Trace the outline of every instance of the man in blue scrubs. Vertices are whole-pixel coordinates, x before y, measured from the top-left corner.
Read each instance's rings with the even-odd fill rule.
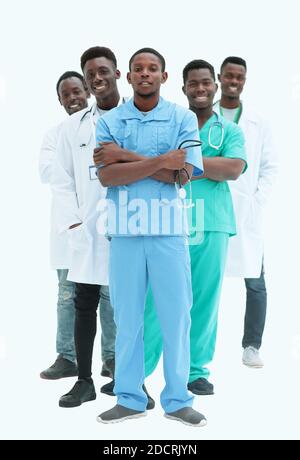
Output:
[[[185,140],[199,141],[197,119],[191,111],[166,101],[160,97],[160,87],[167,79],[164,58],[153,48],[144,48],[134,53],[130,60],[127,78],[134,91],[134,99],[104,115],[97,125],[96,135],[99,148],[95,150],[94,158],[101,184],[108,187],[108,233],[111,238],[110,255],[110,291],[117,329],[116,346],[116,364],[114,392],[118,398],[116,406],[98,416],[98,422],[109,423],[146,415],[147,397],[142,387],[144,380],[144,312],[147,289],[151,285],[163,336],[165,388],[161,394],[161,402],[166,417],[194,426],[202,426],[206,424],[205,416],[192,409],[193,397],[188,391],[190,314],[192,300],[190,262],[186,236],[184,209],[177,193],[175,182],[176,172],[186,178],[203,172],[200,146],[184,150],[177,147]]]

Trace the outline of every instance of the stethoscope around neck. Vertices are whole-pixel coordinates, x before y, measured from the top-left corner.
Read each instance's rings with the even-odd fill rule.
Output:
[[[224,139],[224,126],[220,118],[219,114],[214,111],[213,113],[217,116],[217,120],[212,122],[209,127],[208,138],[208,146],[213,149],[218,150],[222,147]],[[200,146],[202,145],[202,142],[197,140],[186,140],[181,142],[177,149],[183,148],[185,149]],[[186,199],[186,190],[182,186],[180,174],[180,171],[178,171],[178,185],[176,184],[178,196],[182,201]],[[220,133],[220,138],[218,143],[214,144],[212,141],[212,133],[217,129]],[[190,178],[188,178],[189,180],[190,204],[184,207],[189,208],[195,206],[192,202],[192,194]],[[188,174],[184,167],[181,171],[185,171],[188,176]]]
[[[213,114],[215,114],[217,118],[217,120],[211,123],[209,128],[208,137],[208,146],[216,150],[219,150],[221,147],[223,143],[224,139],[224,127],[219,115],[219,114],[214,111]],[[213,144],[212,141],[212,133],[215,128],[219,128],[217,129],[220,130],[220,139],[218,144]]]

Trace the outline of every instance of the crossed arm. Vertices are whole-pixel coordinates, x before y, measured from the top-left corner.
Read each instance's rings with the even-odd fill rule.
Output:
[[[184,149],[173,150],[165,154],[152,158],[148,158],[142,155],[123,149],[116,144],[111,142],[103,142],[100,146],[94,150],[94,162],[96,166],[103,165],[99,170],[98,175],[99,179],[103,186],[113,186],[129,184],[144,178],[149,177],[167,183],[175,183],[175,171],[185,168],[191,177],[193,166],[185,162],[185,157],[186,153]],[[186,174],[182,174],[181,181],[183,185],[189,180]]]
[[[192,180],[196,180],[206,178],[214,181],[221,182],[229,180],[236,180],[241,174],[245,166],[245,161],[240,159],[233,158],[217,157],[203,157],[204,173],[201,177],[193,177]]]

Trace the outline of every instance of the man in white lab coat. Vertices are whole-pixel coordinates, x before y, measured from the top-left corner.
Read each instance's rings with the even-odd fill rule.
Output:
[[[246,307],[242,345],[244,349],[243,354],[243,363],[250,367],[259,368],[263,366],[263,362],[259,354],[265,324],[267,303],[267,294],[264,275],[263,256],[263,216],[265,208],[278,168],[276,151],[272,142],[271,134],[268,124],[258,115],[247,107],[240,98],[246,79],[247,66],[244,59],[237,57],[227,57],[222,64],[219,76],[221,87],[221,100],[215,104],[214,109],[224,117],[239,124],[245,134],[248,169],[237,181],[229,182],[233,200],[237,224],[237,234],[229,243],[227,263],[227,276],[244,277],[247,294]]]
[[[73,115],[62,127],[58,144],[58,151],[54,179],[52,186],[59,211],[59,231],[68,233],[72,250],[72,255],[68,278],[76,283],[75,310],[75,341],[78,370],[78,380],[70,391],[59,399],[60,407],[74,407],[96,398],[96,393],[92,378],[92,357],[94,340],[96,333],[96,319],[98,303],[100,298],[100,316],[102,331],[102,358],[103,362],[102,375],[114,376],[115,325],[113,318],[113,312],[109,299],[108,276],[108,262],[109,244],[107,239],[96,231],[98,201],[106,197],[106,188],[102,187],[98,180],[93,160],[93,150],[95,146],[95,125],[101,115],[122,102],[117,87],[117,81],[120,77],[115,56],[110,49],[103,47],[94,47],[85,51],[81,58],[81,66],[88,89],[96,97],[96,103],[89,109],[85,109]]]
[[[67,235],[58,233],[56,228],[57,224],[57,208],[52,204],[51,215],[50,250],[51,267],[57,270],[58,280],[57,323],[56,344],[56,349],[58,356],[54,364],[40,373],[40,378],[53,380],[77,375],[76,354],[74,340],[74,328],[75,310],[74,305],[75,287],[75,283],[67,280],[68,270],[70,263],[71,255]],[[90,95],[85,86],[82,75],[73,71],[67,71],[58,80],[56,87],[58,98],[60,103],[69,115],[88,107],[88,99]],[[39,172],[42,183],[49,184],[51,183],[54,162],[56,153],[58,137],[62,124],[59,124],[46,133],[41,147],[39,161]]]

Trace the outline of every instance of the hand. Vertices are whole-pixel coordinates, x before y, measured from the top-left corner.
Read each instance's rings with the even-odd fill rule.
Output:
[[[173,150],[161,156],[164,158],[164,168],[174,170],[179,170],[185,167],[185,161],[186,151],[183,149],[176,149],[178,150]]]
[[[71,229],[72,229],[76,227],[81,225],[83,223],[77,223],[72,225],[68,228]]]
[[[100,164],[104,166],[108,166],[108,165],[120,162],[123,160],[123,149],[116,144],[112,142],[104,142],[99,144],[100,146],[94,149],[93,159],[96,166]]]

